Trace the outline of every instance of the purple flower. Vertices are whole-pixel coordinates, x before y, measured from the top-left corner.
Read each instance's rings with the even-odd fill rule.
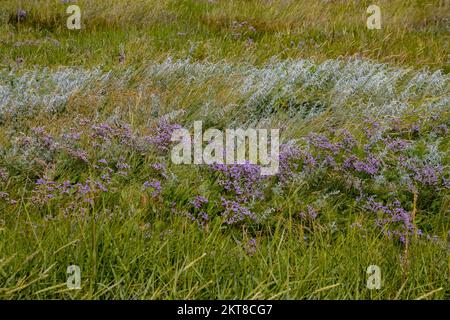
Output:
[[[300,212],[300,217],[304,219],[309,219],[313,220],[317,218],[318,213],[312,206],[308,205],[307,208],[307,212]]]
[[[157,197],[161,192],[161,185],[160,181],[156,180],[151,180],[153,181],[145,181],[143,185],[144,190],[147,190],[148,188],[152,188],[153,190],[151,194],[153,198]]]
[[[395,200],[387,205],[374,201],[373,197],[369,197],[364,208],[374,213],[382,214],[381,216],[375,220],[375,225],[383,230],[383,233],[390,238],[396,238],[404,244],[407,240],[407,236],[415,233],[419,234],[423,233],[419,230],[415,230],[410,213],[402,207],[400,201]]]
[[[71,132],[73,133],[68,133],[62,134],[62,139],[72,143],[77,141],[80,140],[81,134],[82,133],[75,132]]]
[[[116,165],[117,169],[122,170],[126,170],[130,169],[130,165],[129,165],[126,163],[122,162],[118,162]]]
[[[207,204],[209,202],[207,198],[200,196],[196,196],[194,200],[190,201],[194,208],[199,209],[204,205],[202,204]]]
[[[378,172],[380,164],[380,161],[372,155],[370,153],[369,155],[364,162],[360,160],[354,155],[349,156],[349,157],[344,160],[343,167],[347,169],[349,168],[353,168],[354,169],[358,172],[363,172],[368,174],[372,176],[374,175]]]
[[[155,163],[151,165],[154,170],[157,171],[158,174],[165,179],[167,179],[168,178],[166,164],[164,163]]]
[[[21,21],[25,20],[26,16],[27,18],[27,13],[26,11],[22,9],[18,9],[17,14],[18,20]]]
[[[380,123],[375,120],[371,119],[367,119],[363,121],[366,126],[364,127],[364,131],[365,133],[367,138],[370,138],[379,131],[380,127]]]
[[[207,213],[202,211],[202,212],[199,213],[200,217],[204,220],[208,220],[208,218],[209,218]]]
[[[331,143],[327,137],[323,135],[313,134],[309,134],[307,138],[308,141],[313,145],[319,149],[321,149],[325,151],[329,151],[333,153],[333,154],[337,154],[338,153],[340,149],[339,145],[334,145],[336,144]]]
[[[101,179],[107,183],[108,184],[112,183],[111,182],[111,178],[109,173],[105,173],[101,175]]]
[[[89,183],[91,181],[87,181],[84,183],[77,183],[76,185],[78,189],[77,188],[78,193],[82,195],[86,195],[90,193],[92,190]]]
[[[279,171],[278,176],[282,184],[286,183],[288,180],[294,176],[296,170],[299,168],[299,164],[295,161],[301,159],[301,153],[300,149],[296,146],[285,144],[280,145],[279,164]]]
[[[144,139],[149,143],[155,147],[158,151],[163,152],[167,152],[171,143],[172,133],[176,130],[182,127],[178,124],[170,124],[166,119],[161,119],[153,131],[151,135],[145,137]]]
[[[225,209],[222,215],[225,219],[225,223],[228,224],[232,224],[243,221],[246,217],[251,219],[252,220],[256,220],[256,217],[254,213],[253,213],[248,209],[240,205],[238,202],[230,200],[226,200],[226,199],[222,197],[221,199],[222,203],[222,205]]]
[[[94,183],[96,188],[99,190],[101,190],[103,192],[108,192],[108,189],[99,181],[95,181],[95,183]]]
[[[392,151],[397,152],[406,150],[411,144],[411,143],[405,140],[401,139],[395,139],[387,143],[387,148]]]
[[[68,154],[79,160],[83,161],[83,162],[87,163],[89,162],[88,158],[88,154],[86,151],[82,150],[76,150],[68,149]]]
[[[419,133],[420,129],[420,126],[416,124],[415,124],[411,126],[411,132],[414,133]]]
[[[418,178],[418,180],[427,185],[436,185],[438,182],[438,176],[436,171],[434,167],[427,165],[422,168],[420,172],[416,175]]]
[[[352,134],[347,130],[345,128],[342,132],[342,134],[344,137],[340,143],[339,146],[348,152],[356,145],[356,141]]]
[[[92,125],[91,128],[93,130],[93,134],[90,136],[93,138],[99,137],[104,139],[105,140],[109,140],[109,138],[113,135],[114,131],[114,130],[109,124],[105,123],[102,123],[98,125]]]
[[[68,181],[65,181],[61,184],[57,186],[57,188],[61,194],[69,194],[73,187],[70,181],[66,180]]]
[[[306,151],[302,153],[302,156],[304,163],[305,164],[311,168],[314,168],[317,164],[317,162],[314,156],[310,153]]]
[[[235,196],[238,201],[246,201],[254,199],[263,199],[262,187],[261,185],[263,178],[260,173],[260,167],[247,161],[243,164],[234,164],[228,165],[215,163],[210,166],[213,170],[219,174],[218,179],[218,184],[224,188],[228,192]]]

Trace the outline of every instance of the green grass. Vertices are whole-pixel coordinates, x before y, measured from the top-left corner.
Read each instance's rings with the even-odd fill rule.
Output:
[[[112,66],[117,64],[121,44],[126,54],[126,63],[135,64],[167,56],[184,57],[189,53],[195,59],[247,61],[258,64],[274,56],[281,58],[314,58],[318,60],[343,56],[357,55],[381,61],[411,66],[429,66],[434,69],[448,67],[448,18],[445,14],[445,1],[376,1],[382,12],[382,30],[370,30],[366,29],[367,9],[372,1],[218,1],[214,2],[185,0],[181,1],[134,1],[132,6],[125,1],[116,1],[113,6],[107,1],[97,1],[81,0],[77,2],[81,8],[83,28],[79,31],[70,31],[66,27],[65,5],[57,1],[23,1],[21,6],[15,1],[3,1],[2,6],[7,9],[2,11],[3,21],[13,20],[19,6],[28,11],[29,17],[21,23],[1,24],[0,31],[2,64],[9,64],[21,56],[27,65],[75,65],[96,66],[100,64]],[[38,40],[34,45],[15,46],[19,41]],[[46,37],[59,41],[59,47],[50,41],[42,41]],[[233,21],[248,23],[241,27],[233,25]],[[254,43],[249,45],[249,38]]]
[[[53,221],[44,221],[25,212],[10,217],[14,220],[10,228],[2,230],[2,299],[52,299],[56,298],[81,299],[313,299],[415,299],[443,285],[447,280],[445,254],[431,245],[418,244],[411,247],[411,259],[408,271],[403,270],[399,261],[402,251],[394,244],[378,238],[375,230],[363,235],[348,229],[333,233],[327,226],[313,226],[321,230],[307,243],[303,241],[304,229],[287,217],[279,217],[270,225],[262,226],[257,237],[258,251],[250,258],[238,243],[249,238],[249,230],[226,230],[219,219],[211,222],[207,231],[200,230],[196,225],[177,217],[169,217],[127,208],[125,212],[115,211],[115,218],[107,218],[108,214],[98,210],[90,217],[74,219],[58,217]],[[65,286],[67,265],[76,264],[82,268],[82,290],[68,290]],[[368,290],[366,286],[366,268],[372,264],[379,265],[382,271],[382,290]],[[442,289],[431,298],[444,298],[446,291]],[[151,226],[143,225],[144,221],[151,221]]]
[[[313,178],[291,182],[280,193],[272,179],[265,191],[267,200],[254,203],[252,209],[259,215],[270,214],[258,223],[226,225],[215,203],[208,205],[209,221],[203,229],[182,214],[190,210],[189,201],[201,193],[218,203],[223,192],[210,172],[203,168],[171,165],[168,156],[125,148],[116,140],[100,151],[91,144],[94,139],[84,134],[78,146],[85,149],[93,163],[103,157],[116,161],[121,155],[131,167],[128,177],[113,175],[112,191],[96,196],[91,206],[76,198],[57,198],[41,206],[33,202],[35,181],[45,175],[58,182],[69,180],[75,183],[99,178],[100,173],[63,151],[46,156],[46,150],[30,151],[21,147],[19,138],[32,135],[30,128],[44,126],[47,133],[56,137],[72,128],[81,129],[80,118],[88,118],[94,122],[128,123],[135,134],[145,135],[164,114],[182,110],[175,120],[191,129],[193,120],[204,120],[204,127],[226,128],[266,120],[265,126],[282,128],[283,142],[304,137],[310,132],[329,134],[331,128],[349,129],[361,144],[357,152],[363,154],[365,119],[369,110],[381,110],[396,99],[409,105],[402,115],[380,115],[380,121],[388,126],[390,138],[402,137],[415,144],[412,153],[425,157],[428,153],[439,154],[448,176],[450,136],[435,133],[439,125],[448,124],[448,81],[435,94],[436,82],[405,97],[395,93],[392,98],[384,89],[358,90],[343,101],[341,92],[325,88],[294,86],[291,95],[284,95],[275,88],[260,101],[249,103],[250,95],[240,91],[248,75],[270,67],[270,61],[297,61],[304,58],[315,62],[311,72],[328,59],[358,57],[369,61],[387,63],[395,70],[410,70],[405,77],[391,86],[400,93],[422,68],[448,73],[448,18],[445,14],[446,1],[376,1],[382,11],[382,30],[367,30],[365,10],[373,1],[188,1],[77,1],[82,10],[82,31],[66,30],[65,5],[57,1],[23,1],[3,0],[0,5],[0,88],[22,88],[13,80],[34,69],[41,75],[45,66],[52,72],[68,66],[80,67],[88,71],[98,66],[103,72],[111,71],[111,78],[104,82],[93,80],[70,94],[58,111],[47,112],[45,103],[38,104],[36,114],[0,117],[0,169],[6,168],[10,177],[0,182],[0,192],[7,192],[18,204],[9,204],[0,196],[0,299],[418,299],[450,299],[449,279],[450,261],[448,256],[449,200],[448,189],[418,185],[418,200],[414,201],[414,192],[404,187],[396,173],[380,185],[363,175],[355,174],[349,181],[332,170],[322,172]],[[438,235],[439,243],[411,236],[407,246],[388,238],[373,224],[374,216],[355,200],[358,181],[368,182],[365,190],[386,201],[399,197],[409,212],[416,212],[415,224],[431,235]],[[155,174],[149,166],[156,162],[167,162],[170,178],[164,182],[162,196],[154,199],[142,190],[142,182]],[[184,66],[193,71],[156,74],[148,70],[169,58],[191,60]],[[366,269],[370,264],[381,267],[382,285],[381,290],[368,290]],[[81,290],[68,290],[66,268],[73,263],[81,268]],[[319,219],[303,222],[297,214],[309,204],[320,205]],[[314,104],[326,110],[309,118],[294,110],[309,112]],[[445,101],[438,118],[433,120],[432,102]],[[32,90],[22,95],[54,95],[59,89],[50,86],[45,93]],[[19,7],[27,11],[27,18],[19,23],[15,16]],[[249,239],[256,239],[256,252],[251,255],[246,247]],[[418,122],[423,128],[420,134],[409,133],[408,128]],[[402,131],[392,129],[392,120],[401,120]],[[214,72],[204,71],[209,62],[218,67]],[[385,160],[400,164],[398,157],[389,155]],[[267,109],[273,96],[277,97],[272,111]],[[198,76],[189,79],[198,62]],[[47,75],[36,87],[44,86]],[[21,100],[20,90],[13,98]],[[357,221],[363,228],[351,227]],[[227,71],[225,63],[236,69]],[[121,51],[126,59],[119,62]]]

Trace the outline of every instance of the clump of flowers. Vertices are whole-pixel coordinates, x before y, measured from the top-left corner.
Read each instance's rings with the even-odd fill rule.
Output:
[[[380,166],[380,160],[375,157],[374,155],[370,154],[364,160],[360,160],[357,156],[353,155],[350,156],[344,160],[343,167],[346,169],[353,169],[358,172],[362,172],[367,174],[371,176],[373,176],[378,173]]]
[[[196,196],[194,199],[189,201],[190,205],[192,206],[192,210],[185,213],[192,221],[196,221],[200,226],[204,226],[207,221],[208,221],[209,217],[209,216],[206,211],[209,201],[208,199],[202,196]]]
[[[295,176],[297,171],[298,171],[299,165],[298,161],[301,157],[301,153],[300,149],[296,146],[292,144],[280,144],[279,164],[279,168],[278,177],[281,184],[285,184]]]
[[[151,166],[155,173],[164,179],[168,179],[167,168],[166,164],[162,162],[158,162],[160,163],[153,163]]]
[[[212,164],[211,167],[214,172],[218,173],[218,183],[225,191],[234,196],[237,201],[244,202],[263,198],[262,188],[263,178],[260,173],[260,167],[247,161],[243,164]]]
[[[399,200],[392,201],[385,204],[375,201],[373,197],[361,197],[359,201],[365,200],[364,207],[369,212],[377,214],[378,216],[375,221],[376,226],[382,229],[383,234],[389,238],[399,240],[402,244],[406,244],[409,240],[410,237],[415,236],[424,238],[428,240],[436,240],[438,237],[426,234],[419,228],[415,226],[411,213],[407,210],[403,208]]]
[[[314,220],[317,218],[318,214],[317,210],[313,207],[311,205],[307,205],[307,210],[305,211],[301,211],[299,214],[300,218],[303,219],[310,221]]]
[[[99,194],[108,192],[108,189],[102,181],[88,178],[83,182],[79,182],[74,184],[67,180],[60,183],[52,180],[49,177],[45,176],[38,179],[32,192],[31,202],[38,206],[44,205],[55,199],[64,200],[62,199],[67,199],[71,200],[71,205],[74,206],[81,203],[87,203],[93,205],[95,196]]]
[[[321,134],[310,133],[306,139],[309,143],[318,149],[319,149],[330,152],[336,155],[340,151],[340,147],[339,144],[335,144],[331,142],[330,141],[325,135]]]
[[[445,178],[444,175],[444,166],[437,164],[436,165],[424,163],[418,159],[413,158],[399,157],[401,168],[405,170],[408,176],[414,181],[425,186],[437,186],[442,183],[444,183]]]
[[[234,224],[242,221],[248,218],[252,221],[256,221],[256,215],[247,208],[243,206],[239,203],[235,201],[226,199],[222,196],[221,200],[224,211],[222,215],[225,219],[225,224]]]
[[[46,132],[44,127],[35,127],[30,130],[32,134],[31,136],[23,136],[18,138],[18,146],[26,157],[33,157],[47,161],[51,161],[53,158],[60,145],[54,138],[53,136]]]
[[[116,164],[117,172],[119,175],[126,176],[128,175],[131,168],[129,164],[125,162],[125,161],[124,157],[120,157],[118,162]]]
[[[160,195],[161,191],[161,182],[157,180],[153,180],[149,181],[145,181],[143,184],[143,190],[151,189],[151,196],[154,198],[158,197]]]
[[[164,153],[168,152],[170,146],[172,142],[171,141],[172,133],[176,130],[181,128],[181,125],[177,124],[172,124],[167,120],[163,118],[158,123],[156,127],[152,130],[151,135],[147,136],[144,138],[146,142],[151,144],[157,151]]]

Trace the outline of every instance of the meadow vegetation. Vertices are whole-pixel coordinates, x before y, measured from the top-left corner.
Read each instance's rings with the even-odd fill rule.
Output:
[[[76,1],[82,11],[82,30],[67,30],[65,9],[71,1],[1,1],[0,8],[0,299],[449,299],[449,152],[450,98],[448,1],[376,1],[382,11],[382,30],[367,30],[366,9],[372,1],[196,0]],[[275,176],[261,176],[257,165],[175,165],[170,160],[171,133],[180,126],[191,129],[194,121],[203,120],[203,128],[280,128],[280,172]],[[80,265],[82,286],[79,291],[66,288],[67,266]],[[383,275],[380,290],[368,290],[366,268],[378,264]]]

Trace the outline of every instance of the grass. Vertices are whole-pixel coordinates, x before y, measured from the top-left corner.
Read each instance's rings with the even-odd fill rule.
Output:
[[[0,6],[0,299],[449,299],[448,218],[449,141],[448,76],[448,18],[445,14],[446,1],[377,1],[382,11],[382,30],[367,30],[365,23],[368,1],[132,1],[76,1],[82,7],[82,31],[67,31],[65,5],[58,1],[5,1]],[[264,199],[243,203],[259,218],[232,225],[225,224],[220,197],[235,200],[237,195],[220,187],[221,174],[203,166],[172,165],[168,154],[140,145],[145,137],[157,132],[160,120],[166,116],[190,129],[194,120],[202,120],[204,127],[224,128],[243,126],[281,128],[282,143],[293,141],[319,160],[331,152],[301,140],[313,132],[328,137],[333,144],[343,143],[339,131],[347,128],[357,142],[351,151],[333,155],[339,167],[322,166],[309,172],[304,158],[298,159],[300,172],[290,168],[290,180],[284,183],[275,176],[255,186],[264,192]],[[359,196],[371,196],[390,207],[399,199],[415,227],[422,229],[424,236],[407,233],[405,243],[385,232],[402,229],[394,219],[380,229],[374,220],[389,217],[380,212],[371,212]],[[344,167],[345,158],[352,154],[365,161],[371,153],[380,161],[380,172],[375,176]],[[69,180],[75,189],[47,200],[48,190],[35,184],[43,176],[57,185]],[[198,194],[210,199],[204,209],[210,218],[202,227],[188,216],[200,214],[190,203]],[[81,291],[66,288],[66,269],[72,263],[81,267]],[[366,269],[371,265],[379,265],[383,277],[380,290],[368,290]],[[96,167],[99,159],[106,159],[111,170],[107,193],[95,189],[106,169]],[[162,182],[161,194],[154,198],[142,184],[154,178]],[[399,153],[385,147],[394,138],[412,145]],[[318,219],[301,219],[300,214],[310,205],[319,212]],[[434,184],[426,181],[433,178],[420,171],[431,167],[440,180]],[[151,165],[165,163],[168,179]],[[23,22],[16,19],[19,6],[28,13]],[[63,134],[80,133],[80,139],[65,139]],[[372,130],[385,139],[378,141],[366,132]],[[79,195],[81,185],[90,185],[90,192]],[[104,123],[113,128],[105,134],[99,134]],[[130,165],[125,174],[120,173],[120,163]],[[415,166],[415,173],[402,166],[405,162]],[[77,151],[86,151],[87,161],[82,160]],[[127,138],[127,126],[131,129],[132,138]],[[44,127],[44,134],[31,128]]]
[[[77,1],[82,11],[83,30],[70,32],[66,27],[65,5],[58,1],[41,1],[22,1],[21,7],[29,12],[29,17],[22,23],[1,24],[0,35],[3,43],[0,50],[5,65],[21,56],[27,65],[43,64],[54,66],[61,65],[75,65],[96,66],[100,64],[110,66],[117,65],[121,45],[127,54],[127,63],[136,64],[170,55],[178,59],[190,55],[197,60],[228,60],[260,63],[275,56],[282,58],[314,58],[318,60],[356,55],[385,62],[411,66],[429,66],[434,69],[448,68],[448,19],[445,14],[446,1],[377,1],[378,5],[382,8],[383,30],[367,30],[366,25],[366,10],[372,1],[214,1],[134,1],[133,6],[123,1],[117,1],[112,5],[106,1]],[[7,10],[3,10],[3,21],[14,20],[18,4],[14,1],[7,1],[2,4]],[[15,44],[25,40],[36,40],[35,44],[19,46]],[[46,37],[57,40],[59,45],[52,41],[45,41]]]
[[[33,218],[16,216],[17,229],[2,230],[2,252],[5,258],[2,262],[4,282],[2,297],[6,299],[52,299],[56,298],[79,299],[300,299],[414,299],[442,286],[446,281],[445,269],[446,263],[442,253],[432,246],[422,245],[414,246],[410,255],[419,257],[411,262],[409,273],[405,275],[399,263],[400,249],[377,238],[377,234],[368,234],[366,238],[352,231],[345,234],[324,230],[308,244],[300,240],[304,232],[285,217],[280,217],[270,226],[262,226],[258,240],[259,251],[253,256],[248,256],[237,241],[245,241],[249,231],[244,229],[224,233],[221,221],[213,221],[206,233],[200,230],[193,224],[179,218],[153,217],[155,226],[150,229],[141,223],[151,218],[141,211],[134,212],[128,211],[123,216],[105,220],[103,212],[97,212],[98,222],[83,220],[70,221],[58,219],[48,222]],[[66,278],[65,269],[74,262],[82,267],[82,290],[68,290],[65,285]],[[383,272],[383,286],[381,290],[367,290],[366,285],[366,267],[372,264],[378,264]],[[445,290],[441,290],[431,298],[445,298]],[[319,291],[331,285],[339,285],[327,290]],[[24,232],[22,237],[16,237],[19,232]],[[47,232],[54,229],[59,232]]]

